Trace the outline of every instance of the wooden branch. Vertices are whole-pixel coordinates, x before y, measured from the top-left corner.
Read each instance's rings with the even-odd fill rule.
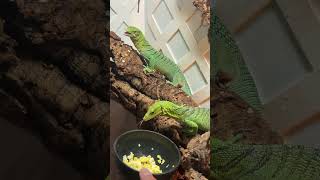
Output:
[[[182,164],[185,168],[190,170],[190,169],[202,172],[208,177],[210,173],[209,168],[210,170],[210,148],[209,144],[210,132],[208,132],[201,135],[199,135],[189,141],[189,142],[186,149],[181,149],[182,155]],[[203,167],[203,166],[207,166],[208,167]]]
[[[75,122],[81,127],[97,127],[108,115],[108,107],[107,103],[101,101],[97,98],[70,83],[61,72],[55,66],[48,66],[43,63],[38,63],[29,59],[25,59],[17,64],[17,66],[11,68],[6,74],[9,77],[17,81],[21,81],[24,85],[28,87],[33,96],[43,103],[47,105],[53,113],[57,113],[57,118],[61,121],[60,124],[64,126],[70,126],[69,123]]]
[[[13,1],[5,0],[0,2],[1,18],[5,20],[4,24],[0,24],[0,98],[9,104],[1,105],[0,115],[12,123],[29,129],[40,137],[47,146],[49,150],[60,154],[89,179],[104,179],[109,170],[109,110],[108,95],[109,57],[107,32],[106,2],[102,0],[94,0],[89,3],[80,3],[76,0],[42,2],[38,1]]]
[[[151,105],[156,99],[168,100],[180,104],[185,104],[191,106],[196,106],[198,105],[179,88],[167,83],[163,76],[157,73],[150,75],[143,74],[143,63],[138,53],[130,46],[126,44],[112,31],[110,34],[110,48],[112,53],[113,61],[111,71],[111,97],[122,104],[127,109],[141,119],[146,112],[149,105]],[[192,138],[185,137],[181,130],[182,127],[180,123],[171,118],[163,117],[161,116],[147,123],[142,123],[142,128],[158,131],[173,140],[176,144],[181,146],[181,152],[189,152],[190,155],[184,156],[180,170],[178,173],[183,175],[178,177],[191,180],[195,173],[190,173],[191,170],[205,179],[204,175],[208,175],[209,169],[209,147],[205,146],[197,150],[207,155],[205,156],[198,156],[198,154],[193,152],[195,147],[188,144],[197,140],[194,139],[205,139],[205,137],[200,135],[200,134]],[[194,159],[199,159],[198,163],[193,163]],[[207,141],[207,139],[201,141]]]
[[[193,4],[202,14],[202,24],[204,23],[205,25],[209,25],[210,23],[210,0],[193,0]]]
[[[219,88],[212,80],[211,84],[210,93],[211,101],[210,102],[211,110],[211,135],[218,138],[223,139],[227,139],[239,133],[243,134],[247,138],[242,141],[248,143],[267,144],[273,144],[284,143],[282,138],[276,131],[275,133],[265,119],[263,119],[261,115],[253,111],[253,109],[240,97],[234,93],[222,88]],[[194,0],[193,4],[203,13],[202,17],[207,17],[205,21],[209,21],[210,13],[210,0]],[[262,11],[270,6],[270,2],[265,3],[267,4],[261,8],[261,12]]]
[[[79,86],[83,89],[89,92],[94,95],[98,98],[104,101],[109,101],[109,91],[107,90],[109,87],[109,82],[105,80],[109,78],[106,71],[109,68],[102,68],[107,66],[105,60],[101,62],[101,59],[98,55],[84,51],[82,51],[77,48],[67,46],[63,45],[59,45],[52,43],[54,44],[48,44],[37,46],[33,49],[33,53],[40,52],[47,57],[44,61],[50,66],[54,65],[58,66],[64,75],[73,83]]]
[[[8,73],[1,78],[1,83],[6,85],[3,89],[17,100],[27,112],[29,118],[35,121],[29,121],[28,127],[32,127],[34,133],[38,133],[51,149],[53,151],[58,152],[71,162],[77,168],[83,171],[87,171],[88,164],[94,163],[89,167],[96,167],[91,170],[91,177],[104,177],[107,164],[106,161],[101,161],[101,159],[108,159],[109,149],[107,145],[109,133],[109,124],[108,120],[109,108],[109,104],[101,102],[96,98],[74,87],[70,86],[68,82],[63,82],[63,75],[60,79],[53,73],[45,73],[41,67],[33,64],[26,65],[27,60],[19,63],[16,67],[12,67]],[[19,120],[15,118],[13,114],[7,114],[12,123],[19,125],[24,124],[24,118]],[[37,73],[35,75],[31,73],[24,73],[27,69]],[[65,86],[58,86],[58,82]],[[47,74],[44,79],[40,78]],[[88,154],[95,152],[97,154]],[[94,161],[94,155],[97,158]],[[87,161],[92,158],[91,162]],[[18,72],[21,72],[20,77]],[[4,111],[7,113],[11,111]],[[56,96],[51,95],[56,94]]]
[[[217,87],[215,84],[212,84],[211,95],[211,108],[212,126],[211,131],[212,135],[225,140],[234,136],[240,133],[246,138],[242,141],[246,143],[259,144],[283,144],[283,139],[277,132],[273,131],[267,121],[261,117],[261,114],[256,113],[241,97],[234,93],[222,88]]]
[[[110,32],[110,48],[115,62],[113,70],[120,76],[128,82],[135,88],[153,99],[158,99],[167,100],[181,104],[182,103],[191,106],[196,106],[198,105],[179,88],[173,86],[166,81],[160,74],[146,75],[143,71],[143,63],[138,53],[131,47],[122,42],[120,38],[113,32]]]

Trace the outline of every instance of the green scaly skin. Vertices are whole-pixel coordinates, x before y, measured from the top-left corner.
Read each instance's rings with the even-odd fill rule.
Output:
[[[313,180],[320,179],[320,150],[296,145],[253,145],[237,144],[232,141],[224,141],[211,137],[210,141],[211,151],[211,174],[209,179],[222,180],[299,180]],[[256,88],[247,68],[243,60],[240,52],[230,34],[221,22],[215,13],[215,6],[211,10],[211,22],[209,32],[209,38],[211,46],[211,62],[213,66],[211,74],[213,79],[219,76],[218,73],[225,73],[232,79],[227,85],[228,88],[238,94],[254,108],[258,110],[262,109]]]
[[[155,103],[150,106],[149,107],[147,113],[144,115],[143,120],[146,121],[150,120],[157,116],[165,116],[173,118],[182,123],[185,125],[184,132],[189,135],[193,135],[197,134],[198,130],[199,129],[203,131],[209,131],[210,129],[210,110],[205,108],[194,107],[190,107],[182,105],[178,105],[174,103],[167,101],[156,101]]]
[[[225,81],[223,84],[231,91],[237,94],[244,100],[254,109],[258,112],[261,112],[262,108],[261,102],[259,96],[255,83],[247,67],[239,49],[231,34],[227,29],[222,23],[219,18],[216,14],[215,7],[211,8],[211,19],[209,31],[209,40],[212,48],[210,48],[211,58],[211,78],[216,80],[216,84],[218,82]],[[222,77],[222,79],[218,80]]]
[[[184,76],[184,75],[180,69],[172,60],[167,57],[162,53],[153,48],[150,44],[146,39],[143,34],[137,27],[129,26],[126,31],[126,35],[129,36],[132,41],[137,49],[143,57],[147,60],[148,64],[148,66],[144,68],[145,73],[149,73],[153,72],[157,70],[164,75],[165,75],[168,80],[175,86],[181,86],[181,88],[187,95],[191,96],[192,94],[189,86]]]
[[[223,180],[315,180],[320,179],[320,149],[310,148],[297,145],[253,145],[237,144],[231,141],[222,141],[215,138],[210,138],[211,154],[211,172],[210,179]]]

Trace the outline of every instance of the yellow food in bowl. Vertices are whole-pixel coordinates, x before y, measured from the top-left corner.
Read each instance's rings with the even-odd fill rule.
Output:
[[[162,169],[161,171],[160,166],[157,165],[154,159],[154,158],[149,155],[147,156],[135,157],[133,153],[131,151],[130,154],[128,156],[126,155],[123,156],[123,162],[130,167],[138,171],[139,171],[143,168],[147,168],[151,173],[156,174],[162,173]]]
[[[159,156],[161,155],[157,155],[158,161],[156,161],[160,164],[164,164],[165,160],[161,158],[163,157]]]

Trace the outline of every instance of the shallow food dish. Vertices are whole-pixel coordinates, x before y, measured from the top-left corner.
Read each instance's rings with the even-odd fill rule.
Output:
[[[124,133],[117,138],[114,143],[113,147],[118,160],[118,164],[123,173],[130,178],[139,179],[139,172],[123,163],[123,156],[128,155],[132,152],[136,157],[151,155],[157,162],[157,155],[160,155],[166,162],[162,164],[157,163],[162,171],[162,173],[153,175],[158,179],[168,179],[180,164],[181,158],[179,150],[177,146],[168,138],[158,133],[152,131],[144,130],[132,130]]]

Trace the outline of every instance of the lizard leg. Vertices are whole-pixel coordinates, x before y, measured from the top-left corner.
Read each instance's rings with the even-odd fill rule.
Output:
[[[172,83],[172,84],[178,88],[182,89],[182,91],[183,91],[189,96],[191,96],[192,95],[191,90],[190,90],[186,81],[183,76],[181,76],[177,75],[179,76],[174,76]]]
[[[155,69],[150,66],[144,66],[143,72],[146,74],[154,73],[155,71]]]
[[[179,88],[182,88],[184,86],[180,84],[176,84],[175,86]]]
[[[185,120],[184,123],[186,127],[185,128],[184,130],[183,128],[183,132],[184,132],[189,135],[193,135],[197,134],[198,130],[198,125],[194,122],[190,120]]]
[[[180,88],[184,87],[180,84],[175,82],[167,81],[168,83],[176,87]]]
[[[180,76],[174,76],[171,84],[174,86],[179,87],[177,88],[182,88],[183,87],[183,83],[180,82],[182,82],[181,78],[178,77]]]

